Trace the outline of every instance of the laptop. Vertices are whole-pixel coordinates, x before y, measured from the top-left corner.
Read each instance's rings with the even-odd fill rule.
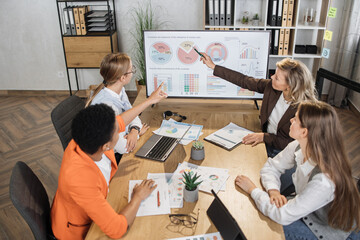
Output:
[[[177,145],[184,137],[194,122],[187,128],[187,129],[181,138],[176,138],[164,136],[157,135],[155,134],[151,136],[149,140],[136,152],[135,156],[163,162],[168,158]]]
[[[208,217],[209,217],[217,229],[220,233],[224,240],[245,240],[247,239],[238,225],[236,221],[232,216],[226,207],[219,198],[213,190],[211,190],[211,191],[215,198],[208,209],[207,212]]]

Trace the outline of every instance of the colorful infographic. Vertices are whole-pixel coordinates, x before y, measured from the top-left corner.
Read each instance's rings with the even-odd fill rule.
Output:
[[[249,91],[233,84],[226,80],[214,75],[214,71],[201,61],[201,55],[205,54],[209,56],[214,64],[218,66],[222,66],[255,78],[267,78],[269,52],[270,32],[264,31],[145,31],[144,35],[146,82],[147,97],[163,82],[163,89],[170,97],[201,98],[255,99],[262,99],[262,94]]]

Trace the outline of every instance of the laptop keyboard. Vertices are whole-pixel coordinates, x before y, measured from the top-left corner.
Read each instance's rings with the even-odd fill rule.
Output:
[[[176,141],[178,139],[170,137],[162,136],[161,138],[155,145],[146,155],[146,157],[154,159],[159,159],[161,160],[162,158]]]

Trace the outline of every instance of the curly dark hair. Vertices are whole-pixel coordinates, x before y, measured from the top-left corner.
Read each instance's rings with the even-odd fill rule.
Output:
[[[83,151],[89,154],[93,154],[98,151],[99,147],[110,141],[113,135],[115,128],[114,129],[115,119],[115,114],[114,110],[110,107],[104,104],[97,104],[88,107],[82,110],[77,114],[73,120],[72,125],[72,136],[74,140],[80,147]]]

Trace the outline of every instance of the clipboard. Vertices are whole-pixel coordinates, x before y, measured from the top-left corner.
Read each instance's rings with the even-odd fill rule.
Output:
[[[241,127],[231,122],[228,125],[220,129],[204,138],[204,140],[205,140],[223,148],[229,151],[230,151],[239,145],[242,141],[243,137],[244,137],[248,134],[253,132],[247,129]]]

